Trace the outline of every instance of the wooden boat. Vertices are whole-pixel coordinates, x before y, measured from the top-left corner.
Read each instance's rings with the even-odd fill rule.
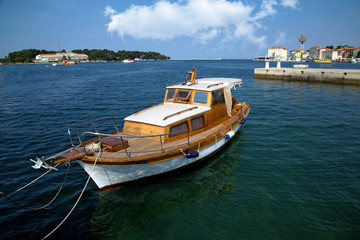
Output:
[[[74,126],[80,144],[75,146],[69,131],[72,147],[63,152],[47,158],[39,159],[37,169],[41,166],[47,168],[59,163],[74,160],[78,162],[91,177],[98,187],[102,189],[172,172],[189,166],[208,158],[223,148],[240,129],[244,125],[250,110],[250,104],[243,102],[238,102],[232,97],[231,89],[242,83],[241,79],[231,78],[210,78],[196,79],[196,68],[188,72],[185,82],[167,87],[163,103],[148,108],[124,118],[124,128],[120,131],[112,119],[108,118],[88,122],[95,130],[91,132],[85,132],[80,135],[78,130],[81,123]],[[99,122],[109,121],[114,128],[113,132],[107,134],[98,132],[96,126]]]

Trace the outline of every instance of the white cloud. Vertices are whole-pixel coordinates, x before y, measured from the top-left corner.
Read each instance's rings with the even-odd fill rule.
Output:
[[[116,14],[116,11],[109,6],[106,6],[105,11],[105,16],[111,16]]]
[[[299,0],[281,0],[281,5],[285,6],[286,7],[290,7],[294,9],[297,7],[298,1]]]
[[[127,10],[119,13],[110,6],[106,6],[104,14],[110,17],[110,21],[107,25],[107,30],[112,33],[116,33],[122,38],[129,36],[139,39],[170,40],[182,36],[186,36],[194,39],[194,41],[204,44],[214,39],[219,38],[221,42],[241,39],[250,41],[259,46],[264,46],[266,37],[257,35],[256,31],[261,25],[258,21],[276,13],[275,7],[279,5],[293,8],[297,5],[297,0],[283,0],[279,3],[275,0],[263,0],[259,12],[254,12],[255,6],[245,5],[240,1],[216,0],[180,0],[177,2],[170,2],[166,0],[161,0],[150,6],[131,5]]]
[[[213,30],[202,32],[200,32],[198,37],[197,37],[200,42],[204,44],[208,42],[207,41],[212,39],[216,37],[218,34],[218,33],[217,29],[211,29]]]
[[[277,12],[274,7],[274,6],[278,5],[277,1],[273,0],[263,0],[263,1],[261,5],[261,10],[255,14],[257,15],[252,19],[256,21],[257,20],[262,19],[270,15],[273,15],[277,13]]]

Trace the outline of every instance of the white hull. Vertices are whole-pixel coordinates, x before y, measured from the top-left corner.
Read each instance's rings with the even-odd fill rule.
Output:
[[[78,162],[91,177],[96,184],[100,189],[114,185],[120,184],[158,175],[176,170],[185,167],[201,160],[207,157],[218,150],[226,144],[230,139],[222,138],[213,144],[199,151],[199,156],[195,158],[187,158],[184,156],[170,160],[156,163],[148,164],[149,163],[142,164],[120,165],[102,165],[100,164],[96,165],[91,175],[91,171],[94,164],[89,164],[78,160]],[[243,125],[239,124],[233,130],[236,134]],[[248,114],[244,117],[247,118]]]

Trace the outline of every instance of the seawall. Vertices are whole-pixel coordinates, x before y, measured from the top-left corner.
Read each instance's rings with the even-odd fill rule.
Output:
[[[298,68],[283,68],[279,67],[279,63],[277,68],[254,68],[254,78],[259,79],[283,80],[290,81],[318,82],[325,83],[347,84],[354,85],[360,85],[360,70],[356,69],[331,69],[311,68],[301,67],[305,65],[298,66]]]

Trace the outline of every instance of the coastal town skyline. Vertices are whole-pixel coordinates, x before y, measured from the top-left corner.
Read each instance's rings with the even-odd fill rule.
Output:
[[[146,1],[142,0],[126,1],[121,1],[110,0],[105,3],[96,1],[78,1],[74,2],[67,0],[59,2],[40,1],[32,2],[21,0],[1,0],[0,5],[0,18],[3,23],[0,27],[3,36],[0,40],[0,58],[4,58],[11,52],[32,48],[49,50],[100,49],[138,51],[154,51],[175,58],[253,58],[257,56],[265,56],[269,47],[274,46],[286,46],[289,50],[300,50],[300,44],[297,39],[303,33],[307,38],[304,48],[308,49],[313,46],[346,45],[357,47],[360,36],[360,32],[356,24],[360,18],[359,9],[360,3],[354,0],[350,0],[343,4],[338,4],[322,0],[313,2],[297,0],[247,0],[241,1],[219,0]]]

